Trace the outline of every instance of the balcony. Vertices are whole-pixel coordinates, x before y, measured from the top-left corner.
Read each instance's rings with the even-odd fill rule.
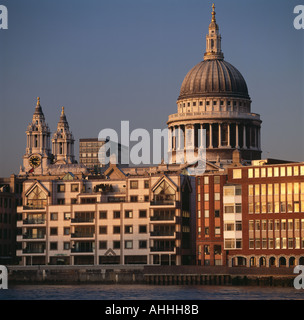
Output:
[[[93,253],[94,251],[94,249],[92,248],[72,248],[71,251],[71,253]]]
[[[152,231],[154,232],[150,232],[151,237],[174,237],[176,236],[176,232],[174,231]]]
[[[23,205],[23,210],[45,210],[45,206],[40,206],[36,205],[38,206],[32,205],[25,205],[24,207]]]
[[[174,200],[153,200],[151,201],[150,202],[150,206],[157,206],[155,207],[164,206],[168,206],[173,207],[171,206],[175,207],[176,205],[176,201]]]
[[[43,247],[38,247],[32,248],[28,247],[30,248],[26,248],[22,250],[22,253],[25,254],[45,254],[45,248]]]
[[[40,224],[38,225],[44,224],[46,223],[46,219],[42,218],[37,218],[29,219],[27,218],[23,220],[23,224],[28,225],[32,224],[35,225]]]
[[[175,251],[175,247],[151,247],[150,250],[152,252],[173,252]]]
[[[23,234],[22,237],[25,240],[45,240],[46,236],[45,234],[31,235],[33,234]]]
[[[95,233],[78,233],[76,232],[71,234],[71,238],[93,238],[95,237]]]
[[[72,220],[71,218],[71,223],[93,223],[95,222],[95,218],[73,218]]]

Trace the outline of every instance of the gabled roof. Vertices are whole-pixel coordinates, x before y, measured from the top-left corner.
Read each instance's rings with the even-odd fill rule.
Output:
[[[50,193],[38,180],[34,182],[25,192],[25,196],[29,196],[27,195],[32,192],[32,191],[37,185],[48,197],[50,194]]]
[[[178,187],[177,186],[168,176],[164,175],[163,176],[159,178],[157,182],[152,186],[152,189],[151,187],[152,192],[155,191],[155,190],[164,180],[168,182],[171,187],[176,191],[178,190]]]

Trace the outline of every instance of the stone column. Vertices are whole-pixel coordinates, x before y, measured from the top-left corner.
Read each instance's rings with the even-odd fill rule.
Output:
[[[237,122],[236,124],[236,136],[235,134],[236,139],[236,143],[235,148],[237,148],[238,150],[239,146],[239,133],[238,129],[239,131],[238,124]]]
[[[213,144],[212,133],[212,125],[210,122],[209,127],[209,148],[213,148]]]
[[[222,147],[222,140],[221,129],[221,125],[219,122],[218,127],[218,135],[219,133],[218,146],[219,148]]]
[[[169,152],[172,151],[172,129],[173,128],[169,127],[168,134],[168,150]]]
[[[243,125],[243,149],[247,149],[246,140],[246,127],[247,126]]]
[[[198,147],[203,148],[204,147],[203,138],[203,124],[200,124],[200,146]]]
[[[228,143],[227,144],[228,148],[231,148],[230,141],[230,131],[231,133],[230,126],[232,124],[228,123],[227,130],[228,130],[227,134],[228,132]]]

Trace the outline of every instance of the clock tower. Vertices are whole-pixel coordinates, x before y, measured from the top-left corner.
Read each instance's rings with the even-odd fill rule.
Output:
[[[26,133],[27,140],[26,145],[26,152],[23,158],[23,166],[20,170],[20,175],[31,174],[44,174],[47,170],[48,167],[51,162],[52,156],[50,148],[50,130],[46,122],[40,103],[40,99],[38,96],[34,114],[33,113],[32,122],[28,125]]]

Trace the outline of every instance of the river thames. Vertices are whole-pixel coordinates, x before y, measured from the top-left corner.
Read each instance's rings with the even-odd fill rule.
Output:
[[[296,289],[292,287],[268,287],[246,286],[165,286],[143,285],[88,285],[84,284],[82,285],[13,285],[9,286],[8,290],[0,290],[0,300],[108,300],[174,300],[304,300],[304,289]]]

